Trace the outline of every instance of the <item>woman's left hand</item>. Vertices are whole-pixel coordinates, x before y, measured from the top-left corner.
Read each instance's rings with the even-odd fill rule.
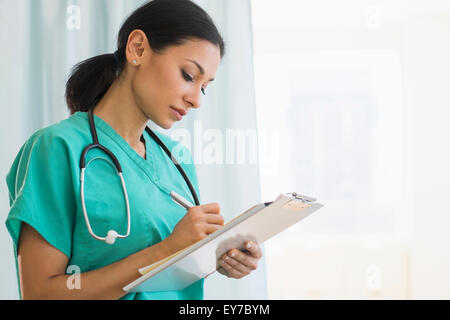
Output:
[[[248,275],[253,271],[257,269],[259,261],[262,256],[262,251],[258,244],[254,242],[250,241],[244,244],[245,251],[243,251],[236,249],[231,250],[224,255],[219,261],[221,267],[218,271],[223,274],[231,278],[240,279]]]

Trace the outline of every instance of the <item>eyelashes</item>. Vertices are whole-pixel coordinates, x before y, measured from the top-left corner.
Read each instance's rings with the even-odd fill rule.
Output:
[[[182,74],[184,79],[189,82],[193,82],[193,78],[183,70],[182,69]],[[205,88],[201,88],[202,93],[205,95],[206,95]]]

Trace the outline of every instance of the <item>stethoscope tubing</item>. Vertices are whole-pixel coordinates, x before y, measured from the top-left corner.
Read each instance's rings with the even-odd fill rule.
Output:
[[[86,168],[81,168],[80,179],[80,192],[82,207],[83,212],[86,225],[89,232],[95,239],[103,241],[107,241],[109,239],[106,237],[101,237],[96,235],[91,226],[88,216],[85,201],[84,190],[85,172]],[[131,229],[131,216],[128,195],[125,182],[123,176],[122,172],[117,172],[118,175],[121,181],[122,188],[125,199],[127,214],[127,230],[125,235],[117,234],[116,233],[115,238],[125,238],[129,236]],[[87,166],[91,163],[94,159],[89,162]],[[107,160],[100,158],[102,160],[108,161]]]
[[[111,151],[99,143],[93,115],[93,109],[91,108],[88,113],[88,117],[90,129],[93,140],[93,144],[88,145],[82,152],[80,159],[80,191],[83,214],[88,231],[92,237],[98,240],[103,241],[109,244],[113,244],[116,238],[124,239],[130,235],[131,227],[131,215],[128,195],[123,175],[122,169],[118,160]],[[89,165],[94,159],[93,159],[86,164],[86,154],[93,149],[99,149],[105,152],[109,156],[112,161],[117,173],[120,178],[123,192],[125,198],[127,213],[127,230],[126,234],[122,235],[113,230],[108,231],[107,237],[103,237],[96,235],[91,226],[86,208],[84,191],[85,173]],[[192,184],[181,166],[158,136],[148,127],[145,128],[147,132],[157,143],[160,146],[175,165],[180,173],[183,177],[194,199],[196,206],[200,205],[198,197]],[[107,160],[100,158],[101,159],[107,161]]]

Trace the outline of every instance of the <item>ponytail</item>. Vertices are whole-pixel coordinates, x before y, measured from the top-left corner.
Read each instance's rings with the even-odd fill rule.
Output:
[[[73,69],[70,77],[66,85],[66,102],[71,113],[72,114],[79,111],[86,112],[93,108],[104,95],[117,77],[119,64],[114,54],[104,54],[83,61],[77,64]]]

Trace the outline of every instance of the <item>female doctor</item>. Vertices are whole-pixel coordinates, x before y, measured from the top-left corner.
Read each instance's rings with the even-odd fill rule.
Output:
[[[126,293],[121,288],[141,276],[137,270],[160,260],[198,241],[221,228],[224,222],[218,203],[199,205],[197,197],[198,185],[193,161],[180,162],[181,169],[177,167],[161,145],[170,150],[181,146],[161,133],[152,134],[145,126],[149,120],[167,130],[189,112],[200,107],[201,97],[213,79],[224,54],[224,43],[212,20],[200,7],[188,0],[176,1],[154,0],[137,9],[125,22],[118,35],[118,48],[115,54],[101,55],[79,63],[73,70],[66,87],[66,100],[72,115],[64,121],[36,132],[22,147],[7,177],[11,208],[6,224],[13,240],[21,295],[22,299],[203,299],[203,279],[180,291]],[[239,279],[256,269],[262,254],[259,245],[251,242],[243,244],[247,250],[233,249],[220,259],[221,273],[229,277]],[[187,211],[172,200],[170,191],[176,192],[197,205]],[[67,270],[79,270],[79,286],[70,285],[72,273]]]

